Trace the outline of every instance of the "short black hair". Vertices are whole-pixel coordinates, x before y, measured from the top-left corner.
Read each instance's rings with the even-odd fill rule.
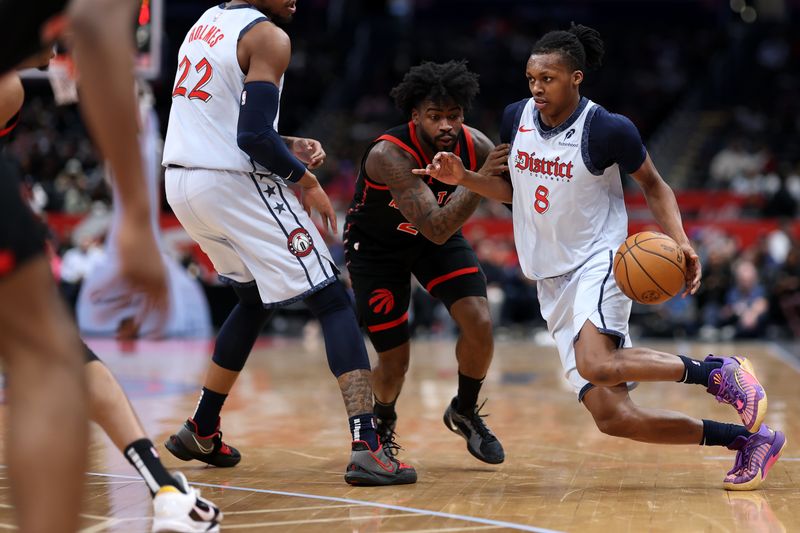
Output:
[[[562,54],[568,61],[572,70],[596,70],[601,64],[604,53],[604,44],[597,30],[583,25],[576,25],[573,21],[568,31],[552,31],[547,33],[536,42],[530,55],[544,54],[557,52]]]
[[[400,83],[391,90],[390,95],[394,100],[397,107],[409,115],[415,107],[425,100],[441,102],[450,98],[465,110],[470,107],[474,98],[479,92],[478,75],[468,70],[466,60],[452,60],[445,63],[424,62],[417,66],[412,67],[405,75]]]

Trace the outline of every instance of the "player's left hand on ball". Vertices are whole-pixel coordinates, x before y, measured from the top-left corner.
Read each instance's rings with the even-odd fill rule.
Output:
[[[684,254],[686,262],[686,273],[685,290],[682,297],[695,294],[700,287],[702,275],[701,265],[697,254],[689,243],[681,245],[681,248]]]
[[[326,157],[326,154],[318,140],[306,138],[297,138],[292,145],[292,151],[297,158],[307,165],[309,169],[315,169],[322,165]]]

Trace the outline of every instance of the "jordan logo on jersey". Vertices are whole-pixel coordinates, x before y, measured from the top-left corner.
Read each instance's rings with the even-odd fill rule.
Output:
[[[571,161],[567,163],[561,162],[560,156],[552,160],[541,158],[535,158],[536,152],[528,153],[518,149],[515,158],[515,168],[522,170],[527,170],[533,173],[569,179],[573,177],[572,173],[573,165]]]

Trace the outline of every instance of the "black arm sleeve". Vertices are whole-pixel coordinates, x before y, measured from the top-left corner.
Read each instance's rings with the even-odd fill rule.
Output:
[[[305,165],[291,153],[283,140],[273,127],[273,123],[277,115],[279,104],[279,90],[273,83],[259,81],[246,83],[242,94],[238,126],[237,145],[254,160],[271,171],[289,181],[296,182],[302,178],[306,171]]]

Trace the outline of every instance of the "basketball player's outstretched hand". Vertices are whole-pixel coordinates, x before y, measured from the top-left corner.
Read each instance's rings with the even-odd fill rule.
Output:
[[[143,293],[147,299],[147,307],[156,311],[165,312],[168,302],[165,268],[153,234],[150,228],[149,221],[145,224],[122,221],[118,237],[118,243],[121,266],[121,273],[128,282],[133,291]]]
[[[412,169],[412,173],[419,175],[428,175],[444,183],[452,185],[458,185],[464,177],[465,171],[461,158],[450,152],[439,152],[434,157],[431,163],[427,165],[425,169]]]
[[[485,161],[484,164],[478,172],[486,176],[500,176],[507,172],[508,172],[508,157],[510,148],[509,144],[505,143],[497,146],[490,152]]]
[[[312,209],[318,212],[322,219],[324,229],[330,228],[333,233],[338,233],[338,226],[335,212],[326,193],[318,183],[309,187],[302,186],[302,203],[305,210],[310,217]]]
[[[314,139],[306,138],[297,138],[292,145],[292,151],[297,158],[307,165],[309,169],[315,169],[322,165],[326,157],[326,154],[320,142]]]
[[[701,283],[702,273],[701,265],[697,254],[690,244],[683,244],[681,248],[686,259],[686,277],[685,286],[686,288],[683,294],[683,297],[691,294],[695,294],[699,288]]]

